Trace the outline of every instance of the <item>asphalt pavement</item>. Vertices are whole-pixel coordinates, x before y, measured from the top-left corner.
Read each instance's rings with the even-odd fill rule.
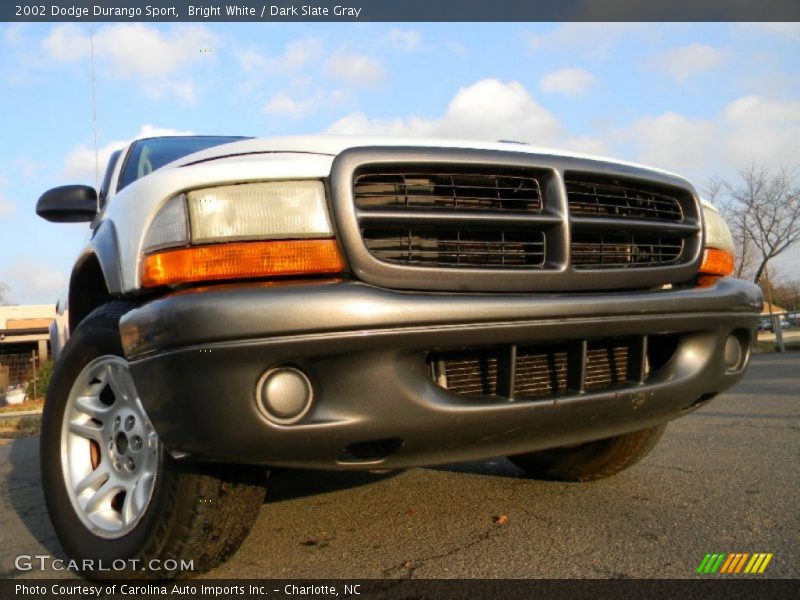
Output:
[[[756,356],[743,383],[696,412],[671,424],[657,448],[639,465],[612,478],[587,484],[554,483],[530,479],[504,459],[385,473],[325,472],[285,472],[273,478],[255,529],[234,557],[205,577],[270,578],[542,578],[691,577],[707,552],[767,552],[775,554],[763,577],[800,577],[800,352]],[[62,554],[44,509],[38,474],[38,437],[0,442],[0,577],[42,577],[41,572],[16,572],[13,558],[20,554]]]

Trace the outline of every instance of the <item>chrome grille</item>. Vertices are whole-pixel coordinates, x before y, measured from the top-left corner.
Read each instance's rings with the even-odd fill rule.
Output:
[[[331,173],[330,186],[339,236],[355,276],[368,283],[386,288],[462,292],[560,292],[651,288],[690,281],[697,273],[702,255],[701,207],[690,186],[673,176],[630,166],[523,152],[432,148],[354,148],[337,155]]]
[[[462,267],[484,267],[499,266],[509,268],[530,268],[541,267],[544,262],[544,235],[540,232],[445,230],[421,227],[411,229],[383,227],[379,228],[365,228],[362,233],[365,243],[375,257],[386,262],[433,266]]]
[[[448,210],[513,211],[539,211],[542,206],[540,185],[536,177],[507,173],[453,172],[440,173],[395,171],[360,174],[354,178],[354,196],[356,206],[360,209],[384,209],[403,208]]]
[[[681,221],[683,217],[680,201],[675,193],[663,188],[659,189],[631,181],[621,180],[583,179],[567,179],[565,182],[570,214],[592,216],[663,221]]]
[[[648,235],[632,234],[625,232],[600,232],[596,233],[574,233],[571,245],[572,264],[575,269],[621,269],[664,266],[679,261],[683,248],[683,239],[675,236]]]

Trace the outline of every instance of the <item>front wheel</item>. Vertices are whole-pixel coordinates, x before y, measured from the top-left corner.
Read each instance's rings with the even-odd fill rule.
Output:
[[[666,428],[666,424],[634,432],[570,447],[565,447],[508,457],[514,464],[534,477],[564,481],[591,481],[611,476],[636,464],[653,449]]]
[[[170,458],[147,416],[122,351],[118,326],[120,318],[132,305],[114,301],[94,311],[78,327],[57,363],[48,389],[43,414],[40,453],[42,480],[49,514],[63,548],[89,577],[168,578],[189,571],[200,572],[215,566],[236,550],[248,533],[263,501],[264,489],[252,474],[236,467],[207,469],[180,465]]]

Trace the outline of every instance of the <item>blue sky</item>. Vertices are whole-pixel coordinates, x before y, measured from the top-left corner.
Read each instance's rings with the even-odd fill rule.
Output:
[[[800,24],[144,24],[106,24],[0,24],[0,119],[3,141],[0,150],[0,280],[10,287],[8,297],[19,303],[51,303],[66,284],[70,267],[88,234],[84,225],[51,225],[35,217],[34,205],[41,192],[57,184],[94,182],[91,76],[88,37],[93,33],[96,61],[98,146],[102,160],[113,148],[142,133],[173,131],[265,136],[304,133],[381,133],[527,141],[539,145],[587,151],[673,170],[691,178],[700,189],[710,176],[734,177],[736,169],[755,160],[773,167],[800,167]],[[800,252],[780,263],[782,273],[800,278]]]

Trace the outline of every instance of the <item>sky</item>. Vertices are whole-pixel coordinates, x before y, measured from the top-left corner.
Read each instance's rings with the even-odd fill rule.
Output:
[[[701,190],[711,176],[735,180],[738,169],[755,161],[772,169],[800,167],[800,24],[640,24],[576,23],[424,24],[420,23],[254,24],[5,24],[0,24],[0,240],[0,282],[8,286],[7,297],[17,303],[54,303],[67,284],[72,263],[89,237],[87,225],[49,224],[34,215],[36,199],[50,187],[71,183],[95,184],[94,121],[101,174],[108,154],[134,137],[172,132],[266,136],[331,132],[519,140],[542,146],[589,152],[663,168],[687,176]],[[799,251],[782,259],[776,268],[786,277],[800,278]],[[91,35],[94,39],[96,102],[92,101]]]

